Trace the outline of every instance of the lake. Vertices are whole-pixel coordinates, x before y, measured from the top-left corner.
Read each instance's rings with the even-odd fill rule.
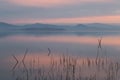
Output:
[[[119,60],[120,54],[120,32],[110,32],[106,31],[102,32],[88,32],[90,31],[86,32],[82,31],[84,32],[29,32],[25,34],[24,34],[21,32],[0,32],[0,80],[21,80],[20,75],[23,79],[24,76],[21,76],[21,72],[19,75],[19,70],[25,65],[21,66],[17,66],[19,65],[22,65],[22,59],[25,57],[24,61],[27,66],[28,66],[31,60],[36,61],[36,65],[38,65],[37,62],[39,58],[39,64],[42,65],[47,65],[50,63],[51,57],[54,57],[55,60],[58,60],[58,58],[64,55],[65,56],[69,56],[82,59],[85,63],[81,63],[84,64],[86,64],[85,60],[87,59],[95,61],[96,56],[98,56],[102,59],[105,59],[106,57],[112,59]],[[16,73],[14,76],[12,70],[13,68],[13,66]],[[17,63],[21,63],[16,66],[15,65],[17,60],[20,61]],[[80,61],[82,60],[78,60],[78,63],[82,62]],[[16,57],[17,59],[16,61],[15,59]],[[26,56],[23,55],[27,54],[26,55]],[[99,55],[98,53],[99,51]]]

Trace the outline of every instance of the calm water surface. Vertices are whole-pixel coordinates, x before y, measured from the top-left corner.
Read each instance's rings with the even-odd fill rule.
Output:
[[[57,56],[65,54],[64,55],[78,56],[84,58],[88,57],[91,58],[95,58],[97,54],[98,44],[98,39],[101,39],[102,37],[102,50],[101,54],[98,55],[102,57],[103,57],[107,55],[109,57],[119,58],[120,56],[120,33],[111,32],[104,34],[100,34],[99,36],[97,32],[87,32],[84,34],[85,32],[79,32],[81,33],[74,34],[70,33],[64,34],[60,34],[56,33],[52,34],[49,35],[49,33],[44,35],[38,34],[21,34],[5,35],[0,37],[0,80],[13,80],[12,76],[11,71],[12,68],[15,63],[15,61],[12,55],[15,55],[20,61],[24,54],[26,49],[28,49],[27,58],[26,57],[26,62],[30,60],[32,58],[37,56],[41,57],[41,63],[44,64],[48,62],[48,56],[47,56],[49,52],[48,48],[50,49],[51,53],[51,55],[57,55]],[[90,35],[88,34],[90,33]]]

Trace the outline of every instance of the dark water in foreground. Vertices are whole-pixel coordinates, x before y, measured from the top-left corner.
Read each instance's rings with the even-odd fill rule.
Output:
[[[57,32],[52,33],[50,32],[46,32],[46,34],[42,33],[37,33],[23,34],[19,32],[20,33],[14,34],[16,33],[9,35],[3,35],[3,32],[1,35],[3,36],[0,36],[0,80],[14,80],[12,73],[12,71],[11,71],[16,62],[12,55],[14,55],[18,58],[19,62],[23,57],[25,53],[26,49],[28,49],[28,51],[26,59],[26,63],[30,61],[32,59],[38,57],[40,57],[41,64],[48,64],[49,60],[48,54],[49,52],[49,48],[52,56],[53,54],[56,58],[59,56],[63,55],[68,55],[77,57],[86,58],[95,59],[97,54],[98,46],[98,39],[101,39],[102,37],[102,49],[100,54],[98,55],[102,58],[104,58],[106,56],[110,58],[114,58],[119,59],[120,55],[120,33],[118,32],[105,32],[101,34],[102,33],[96,32],[79,32],[76,34],[73,33],[75,32],[61,33],[61,34]]]

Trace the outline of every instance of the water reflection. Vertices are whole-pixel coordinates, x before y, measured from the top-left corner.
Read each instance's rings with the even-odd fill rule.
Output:
[[[46,36],[50,35],[48,36],[55,35],[71,35],[84,36],[99,36],[103,35],[108,36],[109,34],[109,36],[113,35],[111,36],[118,35],[120,34],[120,32],[118,31],[20,31],[22,30],[15,31],[11,31],[7,30],[9,31],[0,31],[0,38],[11,36],[18,35],[22,35],[20,34],[30,36],[30,35],[37,36]]]
[[[73,43],[88,44],[97,44],[98,43],[97,40],[101,37],[91,36],[59,36],[61,35],[57,36],[29,36],[19,35],[17,36],[11,36],[1,39],[0,41],[5,41],[3,40],[7,41],[11,41],[12,43],[12,41],[19,42],[37,42],[35,43],[40,42],[48,42],[63,43]],[[103,36],[102,39],[102,44],[106,45],[115,46],[120,46],[120,41],[119,43],[120,37],[120,36]]]
[[[109,78],[110,80],[111,76],[115,79],[113,80],[115,80],[119,79],[119,75],[120,71],[119,72],[120,63],[117,61],[112,60],[114,59],[105,58],[107,57],[101,58],[100,57],[98,62],[97,60],[97,63],[95,58],[89,58],[77,57],[65,55],[59,56],[61,55],[54,55],[50,56],[44,55],[35,54],[29,55],[29,53],[26,57],[25,62],[25,68],[24,65],[20,64],[14,71],[13,69],[13,76],[15,79],[28,80],[34,80],[38,79],[42,80],[46,79],[47,80],[66,80],[66,78],[69,78],[69,80],[74,80],[72,79],[79,80],[90,79],[94,80],[95,79],[99,80],[104,79],[102,80]],[[20,62],[21,56],[17,56],[19,57],[18,59]],[[24,56],[23,54],[22,56]]]
[[[58,77],[54,77],[55,80],[61,80],[60,76],[62,76],[62,80],[66,79],[65,75],[68,74],[68,78],[73,78],[80,80],[80,74],[82,74],[81,77],[83,79],[89,78],[95,78],[95,76],[99,77],[102,76],[101,80],[102,79],[109,75],[109,74],[104,71],[110,71],[112,72],[111,69],[114,68],[113,70],[118,69],[119,62],[116,61],[117,57],[119,61],[120,53],[119,55],[120,51],[119,49],[120,45],[119,39],[120,41],[120,36],[118,35],[112,35],[102,36],[102,38],[101,44],[102,50],[100,50],[99,60],[96,64],[96,58],[98,45],[98,41],[101,37],[101,36],[91,36],[85,35],[87,36],[69,35],[45,35],[40,36],[26,35],[23,34],[19,35],[14,35],[0,38],[0,64],[4,64],[0,66],[0,74],[2,74],[3,76],[9,76],[1,79],[13,80],[13,78],[10,78],[9,72],[12,70],[15,72],[15,77],[13,77],[17,80],[21,79],[23,80],[28,79],[28,77],[31,77],[31,80],[38,78],[51,78],[51,80],[54,80],[52,79],[53,77],[51,76],[57,76],[60,78],[58,79],[56,78]],[[62,59],[62,63],[64,62],[63,59],[65,56],[65,60],[69,61],[70,67],[69,66],[70,73],[68,73],[66,68],[68,68],[68,63],[67,63],[60,65],[60,59]],[[73,75],[72,70],[73,72],[73,66],[75,66],[75,63],[78,65],[76,69],[76,71],[77,71],[81,72],[79,73],[77,72]],[[96,71],[100,68],[101,71],[100,74],[105,74],[105,76],[101,75],[96,75]],[[29,49],[27,56],[24,58],[24,54],[27,47]],[[111,59],[107,59],[108,60],[109,60],[106,67],[106,57]],[[3,74],[3,72],[8,74],[9,75],[3,75],[2,72]],[[25,67],[25,65],[27,68],[27,73]],[[52,70],[57,70],[54,72],[50,70]],[[119,73],[111,74],[113,73],[110,74],[115,75]],[[36,75],[30,75],[34,73]],[[83,76],[87,73],[89,73],[85,76]],[[115,58],[113,62],[113,57]],[[113,65],[111,68],[110,65]],[[50,64],[54,64],[54,66],[52,65]],[[94,68],[95,70],[91,69]],[[78,74],[79,76],[79,79],[78,78]],[[76,59],[77,60],[77,64],[76,61]],[[24,65],[23,62],[23,60],[24,61]],[[53,72],[52,73],[52,74],[49,73]],[[71,77],[70,77],[71,75],[73,76]],[[76,77],[74,77],[75,74]],[[80,71],[83,70],[85,71]],[[69,60],[70,58],[70,62]],[[47,64],[47,68],[46,66]],[[98,66],[99,64],[99,68]],[[117,65],[117,69],[116,67]],[[22,74],[21,72],[22,70]]]

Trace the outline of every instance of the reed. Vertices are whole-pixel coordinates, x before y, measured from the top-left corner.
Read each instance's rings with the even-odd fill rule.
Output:
[[[25,60],[27,56],[28,50],[26,49],[25,53],[22,60],[22,64],[19,64],[24,66],[22,68],[18,68],[17,66],[20,61],[13,55],[14,60],[15,58],[16,63],[13,67],[12,70],[16,71],[16,75],[15,73],[14,78],[16,80],[119,80],[120,78],[120,65],[119,61],[115,61],[111,59],[106,56],[103,58],[100,57],[100,51],[103,52],[102,46],[102,38],[98,40],[98,47],[97,54],[96,58],[92,59],[88,57],[84,59],[83,59],[79,57],[78,58],[66,55],[65,54],[58,57],[58,59],[56,60],[49,47],[48,50],[48,55],[47,55],[50,61],[49,65],[41,65],[40,60],[40,58],[38,57],[30,60],[29,65],[26,65]],[[106,51],[105,53],[107,53]]]

